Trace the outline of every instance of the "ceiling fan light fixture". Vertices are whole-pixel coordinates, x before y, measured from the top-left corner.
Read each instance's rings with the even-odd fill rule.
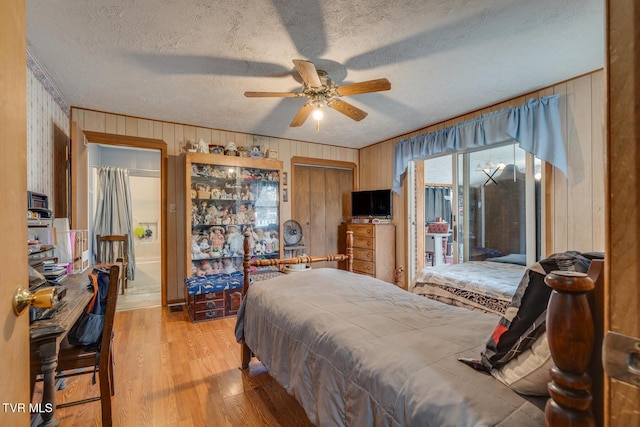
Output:
[[[323,112],[320,108],[320,106],[319,106],[315,108],[312,114],[314,119],[316,120],[316,132],[319,132],[320,121],[323,117],[324,116]]]
[[[391,86],[390,82],[385,78],[337,86],[324,70],[318,70],[312,62],[298,59],[293,61],[296,68],[303,81],[301,92],[245,92],[245,97],[303,97],[309,100],[300,109],[290,124],[290,127],[300,127],[312,112],[316,123],[316,131],[319,131],[319,122],[323,116],[322,112],[317,109],[325,105],[356,121],[360,121],[366,117],[368,113],[338,98],[345,96],[390,90]]]

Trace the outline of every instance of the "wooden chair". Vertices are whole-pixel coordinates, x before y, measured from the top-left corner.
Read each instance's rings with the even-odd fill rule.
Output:
[[[97,263],[115,263],[120,266],[121,288],[121,294],[124,294],[128,286],[127,265],[128,267],[128,234],[122,235],[96,235],[97,249]]]
[[[72,346],[64,341],[61,346],[58,357],[57,371],[61,372],[55,378],[64,378],[86,374],[98,375],[100,392],[98,396],[57,405],[57,409],[100,400],[101,404],[102,427],[108,427],[112,426],[111,397],[115,395],[113,365],[113,358],[112,335],[118,295],[119,273],[119,266],[114,264],[109,267],[109,284],[107,295],[104,323],[100,347],[100,351],[88,351],[83,347]]]

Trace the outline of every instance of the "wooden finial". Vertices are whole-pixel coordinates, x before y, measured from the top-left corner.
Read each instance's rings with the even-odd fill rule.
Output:
[[[594,324],[588,300],[587,293],[594,289],[594,283],[587,274],[567,271],[554,271],[545,276],[545,283],[554,289],[549,300],[546,323],[547,334],[551,355],[555,364],[550,371],[551,381],[548,385],[550,396],[545,408],[545,418],[548,426],[595,426],[595,420],[591,408],[592,400],[591,389],[592,383],[591,378],[587,372],[594,344]]]

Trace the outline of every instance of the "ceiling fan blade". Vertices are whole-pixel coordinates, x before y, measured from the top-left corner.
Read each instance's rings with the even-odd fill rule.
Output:
[[[350,104],[339,99],[332,99],[327,105],[333,109],[343,114],[356,121],[359,121],[365,118],[368,114],[368,113]]]
[[[313,63],[309,61],[303,60],[293,60],[294,63],[300,75],[304,81],[309,87],[314,88],[319,88],[323,86],[318,75],[317,69]]]
[[[306,102],[300,109],[290,124],[290,127],[298,127],[302,125],[306,120],[313,110],[314,109],[310,102]]]
[[[247,97],[299,97],[303,94],[292,92],[246,92],[243,94]]]
[[[336,87],[336,89],[340,96],[346,96],[366,93],[384,91],[391,89],[391,83],[385,78],[356,83]]]

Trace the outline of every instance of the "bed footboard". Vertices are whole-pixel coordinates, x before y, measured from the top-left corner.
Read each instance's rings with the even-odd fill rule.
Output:
[[[598,377],[598,372],[589,372],[595,342],[594,319],[587,295],[595,288],[592,269],[597,271],[596,277],[600,279],[603,261],[594,259],[588,274],[563,271],[554,271],[546,276],[545,283],[553,289],[548,306],[546,326],[551,354],[554,364],[550,372],[551,381],[548,386],[550,397],[545,408],[545,420],[547,426],[595,426],[596,422],[592,410],[592,376]]]
[[[248,290],[249,286],[249,271],[251,266],[275,266],[295,264],[305,264],[317,262],[347,261],[347,271],[352,271],[353,265],[353,231],[346,231],[346,254],[335,254],[319,256],[307,256],[279,259],[256,259],[252,260],[250,254],[250,233],[244,233],[244,256],[243,261],[244,283],[242,294],[244,296]]]
[[[333,254],[321,256],[308,256],[279,259],[251,259],[250,250],[250,233],[244,233],[244,253],[243,264],[244,280],[242,293],[243,299],[248,290],[250,281],[249,273],[251,266],[275,266],[295,264],[306,264],[318,262],[346,261],[347,271],[351,272],[353,268],[353,231],[346,231],[346,254]],[[242,369],[247,369],[252,356],[252,352],[244,342],[241,348],[241,365]]]

